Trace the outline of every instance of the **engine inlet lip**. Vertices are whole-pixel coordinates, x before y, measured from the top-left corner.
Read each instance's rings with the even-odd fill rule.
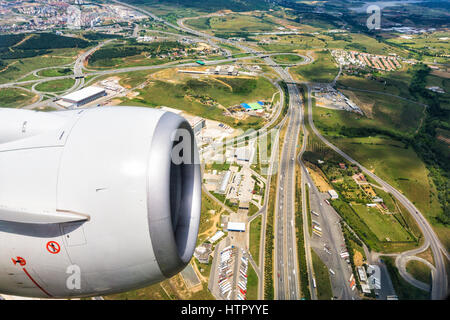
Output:
[[[191,127],[185,119],[173,113],[166,112],[161,117],[156,126],[152,140],[149,157],[147,177],[147,205],[149,232],[155,257],[162,273],[166,277],[171,277],[182,270],[189,262],[193,254],[197,239],[200,218],[201,202],[201,175],[195,138]],[[192,163],[174,164],[172,157],[174,133],[179,129],[184,129],[189,132],[191,143]],[[171,205],[171,196],[178,193],[171,183],[180,183],[178,191],[181,193],[177,202],[178,213],[174,213],[174,209]],[[179,174],[171,179],[171,172],[176,168]]]

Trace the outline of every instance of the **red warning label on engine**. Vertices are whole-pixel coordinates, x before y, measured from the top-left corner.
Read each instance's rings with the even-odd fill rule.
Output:
[[[60,251],[60,246],[57,242],[53,241],[49,241],[46,246],[47,249],[50,253],[55,254],[59,253]]]
[[[12,258],[12,260],[14,264],[15,265],[19,264],[21,266],[25,266],[26,264],[26,262],[24,258],[20,257],[16,257],[16,259]]]

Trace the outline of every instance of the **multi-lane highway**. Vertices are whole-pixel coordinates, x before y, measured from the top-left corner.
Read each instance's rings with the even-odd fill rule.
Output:
[[[275,207],[275,256],[276,266],[275,270],[276,276],[275,286],[276,290],[276,298],[281,300],[288,299],[295,300],[300,298],[299,291],[297,255],[296,245],[295,222],[295,161],[296,149],[298,141],[301,108],[299,96],[295,94],[294,84],[288,84],[289,98],[289,122],[286,129],[283,144],[278,175],[277,192]]]

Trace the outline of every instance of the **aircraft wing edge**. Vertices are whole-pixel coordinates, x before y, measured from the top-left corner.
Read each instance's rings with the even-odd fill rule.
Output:
[[[90,221],[90,215],[83,214],[68,210],[62,210],[58,209],[52,212],[42,211],[29,210],[21,208],[12,208],[0,205],[0,221],[16,222],[20,223],[39,224],[50,224],[83,221]]]

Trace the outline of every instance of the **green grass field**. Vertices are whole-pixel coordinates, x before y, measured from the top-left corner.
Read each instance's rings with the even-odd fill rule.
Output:
[[[248,266],[247,279],[247,290],[246,299],[249,300],[257,300],[258,296],[258,277],[251,264],[249,262]]]
[[[374,54],[379,54],[386,55],[386,52],[392,53],[396,53],[401,55],[405,55],[404,51],[395,47],[382,42],[377,41],[374,37],[367,36],[361,33],[351,33],[329,34],[323,34],[319,35],[319,38],[326,42],[326,48],[339,49],[350,50]]]
[[[104,296],[105,300],[170,300],[170,298],[163,289],[159,283],[158,283],[142,289],[134,290],[122,293],[115,294],[107,296]]]
[[[411,74],[407,72],[408,68],[407,66],[401,70],[385,73],[379,76],[375,79],[363,78],[363,77],[347,75],[342,75],[337,82],[338,87],[343,88],[349,87],[358,89],[375,91],[400,96],[414,101],[415,99],[411,94],[408,89],[411,78]],[[354,91],[356,95],[360,92]]]
[[[225,49],[230,50],[232,54],[237,54],[243,52],[242,50],[236,47],[225,43],[221,43],[220,45],[219,43],[219,46]]]
[[[31,92],[25,90],[14,88],[8,88],[6,89],[0,89],[0,107],[9,108],[19,108],[26,105],[31,104],[36,95]]]
[[[369,227],[375,234],[380,241],[410,241],[414,240],[409,234],[400,224],[394,217],[393,215],[380,213],[380,211],[375,208],[369,208],[364,205],[360,204],[352,204],[353,209],[356,211],[359,216]]]
[[[170,62],[170,60],[168,59],[148,58],[144,55],[134,55],[136,56],[131,56],[124,58],[116,58],[99,60],[92,64],[89,64],[89,68],[98,69],[124,68],[129,67],[143,66],[158,65]]]
[[[320,51],[315,53],[315,59],[313,63],[301,66],[291,68],[291,73],[298,77],[301,80],[311,82],[330,82],[337,76],[339,69],[333,59],[331,55],[328,51]]]
[[[411,274],[414,278],[425,283],[430,284],[431,284],[431,271],[429,267],[423,263],[419,261],[415,260],[412,260],[407,263],[406,267],[406,271]]]
[[[250,237],[249,241],[250,243],[250,247],[249,249],[252,256],[254,260],[258,265],[259,261],[260,241],[261,235],[261,222],[262,218],[263,217],[259,216],[252,221],[250,225]]]
[[[233,14],[222,16],[204,17],[196,19],[192,19],[186,20],[186,24],[194,28],[218,33],[227,32],[261,32],[274,30],[277,24],[272,21],[272,19],[264,14],[255,14],[251,15]]]
[[[273,61],[280,64],[293,64],[301,62],[303,59],[303,58],[296,55],[289,55],[285,54],[287,55],[276,55],[272,56]]]
[[[314,250],[311,250],[311,253],[314,271],[316,281],[318,300],[330,300],[333,296],[331,285],[330,277],[330,273],[327,267],[321,260]]]
[[[385,263],[387,267],[393,285],[396,293],[400,300],[426,300],[430,299],[430,293],[417,288],[411,285],[403,279],[400,275],[398,270],[395,266],[395,258],[391,257],[382,256],[381,258]]]
[[[6,60],[8,64],[7,68],[0,72],[0,83],[10,82],[19,78],[34,70],[41,68],[55,66],[60,66],[65,65],[71,63],[76,60],[76,56],[82,51],[79,49],[68,48],[64,49],[54,49],[51,53],[40,56],[29,58]]]
[[[48,81],[40,83],[34,87],[36,90],[42,92],[62,92],[69,89],[75,84],[75,80],[71,78],[67,78],[69,79],[64,79]]]
[[[163,106],[167,106],[179,109],[195,115],[225,123],[233,127],[245,130],[249,128],[255,129],[261,127],[263,123],[263,119],[252,116],[244,120],[237,120],[223,114],[224,110],[216,104],[219,104],[226,108],[243,102],[252,102],[262,100],[269,100],[276,91],[276,89],[269,81],[264,78],[238,78],[218,77],[213,79],[209,78],[193,79],[190,78],[182,83],[173,83],[157,80],[152,83],[140,91],[140,95],[131,100],[123,100],[122,105],[132,104],[152,107]]]
[[[259,211],[259,208],[257,206],[250,202],[249,207],[248,216],[251,216],[255,214]]]
[[[300,50],[321,50],[326,47],[326,43],[319,37],[306,34],[302,34],[300,35],[279,35],[275,36],[271,35],[260,35],[256,37],[259,41],[259,45],[263,50],[277,52],[292,52]]]
[[[320,107],[313,108],[313,114],[316,127],[328,135],[336,135],[341,134],[341,128],[361,128],[365,129],[370,128],[389,131],[402,136],[407,135],[412,136],[420,125],[423,114],[424,107],[395,98],[372,93],[360,92],[354,91],[354,96],[348,95],[369,117],[341,110],[337,110]]]
[[[425,60],[427,60],[431,62],[435,60],[439,63],[445,63],[446,61],[444,57],[438,57],[449,53],[450,47],[448,39],[450,34],[447,30],[447,32],[436,32],[424,34],[414,35],[409,35],[410,39],[400,37],[400,36],[388,39],[387,42],[393,44],[400,45],[405,48],[414,50],[418,52],[425,52],[431,57],[424,56]]]
[[[159,70],[147,70],[143,71],[137,71],[125,73],[120,74],[120,79],[119,83],[126,88],[133,88],[137,86],[146,81],[147,77],[152,74],[158,71]]]
[[[412,148],[405,149],[403,144],[392,140],[380,137],[369,137],[367,138],[338,138],[332,139],[332,142],[367,168],[374,171],[379,177],[404,193],[432,223],[439,237],[446,247],[450,247],[450,230],[436,223],[434,218],[438,215],[441,209],[438,202],[436,189],[432,181],[428,176],[429,172]]]
[[[185,25],[186,25],[195,29],[204,30],[210,30],[209,19],[211,18],[207,17],[202,17],[194,19],[189,19],[185,20]]]
[[[41,71],[37,73],[39,76],[48,77],[55,77],[68,75],[73,73],[73,72],[72,68],[66,67],[68,68],[54,68],[41,70]]]

